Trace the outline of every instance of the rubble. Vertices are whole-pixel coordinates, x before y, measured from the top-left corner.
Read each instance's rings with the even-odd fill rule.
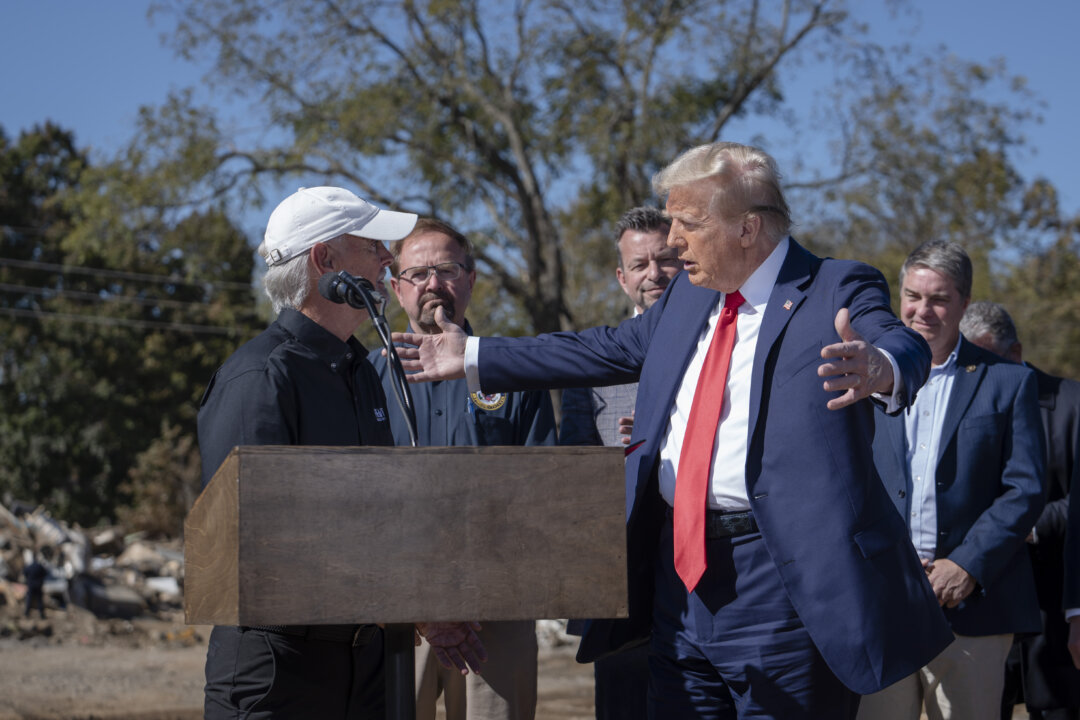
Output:
[[[96,528],[90,532],[55,519],[42,507],[33,508],[17,502],[7,507],[0,503],[0,637],[56,643],[103,644],[107,636],[127,638],[136,643],[143,635],[147,641],[187,646],[198,633],[184,631],[182,597],[184,566],[181,540],[154,542],[138,534],[125,536],[118,527]],[[43,587],[47,619],[23,618],[27,588],[22,570],[36,558],[49,572]],[[177,631],[143,630],[142,625],[160,627],[162,621],[176,624]]]

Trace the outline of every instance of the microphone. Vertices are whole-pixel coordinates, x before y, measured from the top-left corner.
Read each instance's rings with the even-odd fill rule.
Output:
[[[347,303],[350,307],[366,310],[385,349],[392,382],[391,384],[395,398],[405,417],[411,444],[415,448],[418,444],[415,414],[415,408],[403,367],[392,342],[390,331],[383,313],[383,307],[387,299],[373,287],[371,282],[361,277],[356,277],[345,271],[336,273],[330,272],[323,274],[318,281],[318,290],[321,296],[335,303]]]
[[[344,270],[337,273],[330,272],[323,274],[318,281],[318,292],[326,299],[339,304],[345,303],[354,308],[367,310],[372,317],[382,314],[382,308],[386,298],[374,288],[371,282],[364,278],[354,276]]]

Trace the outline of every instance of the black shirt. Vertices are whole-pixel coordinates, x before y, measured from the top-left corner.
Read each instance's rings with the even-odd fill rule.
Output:
[[[204,488],[233,447],[241,445],[394,445],[380,380],[366,357],[367,351],[354,337],[344,342],[300,312],[286,308],[264,332],[238,349],[215,374],[204,393],[198,415],[198,433],[202,464],[202,483]]]

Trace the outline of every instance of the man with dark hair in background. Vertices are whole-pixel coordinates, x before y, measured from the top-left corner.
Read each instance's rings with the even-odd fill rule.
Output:
[[[1078,720],[1080,716],[1080,671],[1075,668],[1067,647],[1068,626],[1062,609],[1065,541],[1070,491],[1075,473],[1080,471],[1080,382],[1052,376],[1023,361],[1023,349],[1014,324],[1006,309],[997,303],[978,301],[969,305],[960,324],[960,333],[974,344],[1018,364],[1026,365],[1035,373],[1047,453],[1046,480],[1046,505],[1027,540],[1027,549],[1035,575],[1035,586],[1042,618],[1042,633],[1016,637],[1006,662],[1001,714],[1002,720],[1012,719],[1015,704],[1025,703],[1032,720]]]
[[[682,267],[677,251],[666,244],[670,222],[657,208],[637,207],[625,212],[614,228],[619,263],[615,274],[622,289],[634,304],[633,316],[642,314],[658,300]],[[621,445],[628,444],[637,392],[637,382],[610,386],[565,389],[562,394],[562,416],[559,433],[559,445]],[[632,720],[646,717],[648,680],[648,643],[644,643],[594,662],[595,717],[599,720]],[[567,631],[574,634],[581,634],[581,621],[570,620]]]

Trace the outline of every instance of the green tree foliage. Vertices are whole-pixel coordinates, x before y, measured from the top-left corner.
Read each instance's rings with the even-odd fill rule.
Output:
[[[181,97],[147,117],[143,138],[166,137],[189,148],[196,163],[213,165],[203,183],[221,191],[250,186],[252,177],[299,174],[347,184],[379,202],[449,219],[470,232],[478,247],[482,271],[522,312],[531,330],[548,331],[592,322],[611,305],[594,301],[593,287],[612,290],[612,253],[606,249],[600,272],[567,272],[597,267],[589,251],[623,211],[650,198],[650,175],[689,145],[718,138],[730,118],[749,113],[773,114],[782,102],[777,70],[809,52],[824,49],[846,21],[840,3],[829,0],[624,2],[545,0],[506,3],[493,0],[326,0],[315,4],[296,0],[206,0],[165,4],[176,24],[169,32],[181,54],[217,58],[209,83],[252,104],[244,117],[274,129],[253,139],[220,133],[212,116],[192,121],[200,113]],[[516,309],[503,319],[516,323]]]
[[[23,133],[13,144],[0,134],[0,227],[3,233],[0,266],[0,493],[47,504],[56,515],[88,524],[115,517],[115,507],[131,497],[119,487],[140,454],[151,446],[164,426],[192,436],[200,392],[213,371],[241,339],[250,336],[255,325],[251,286],[252,256],[245,239],[218,210],[170,216],[168,198],[151,197],[141,178],[114,167],[91,168],[69,133],[50,125]]]

